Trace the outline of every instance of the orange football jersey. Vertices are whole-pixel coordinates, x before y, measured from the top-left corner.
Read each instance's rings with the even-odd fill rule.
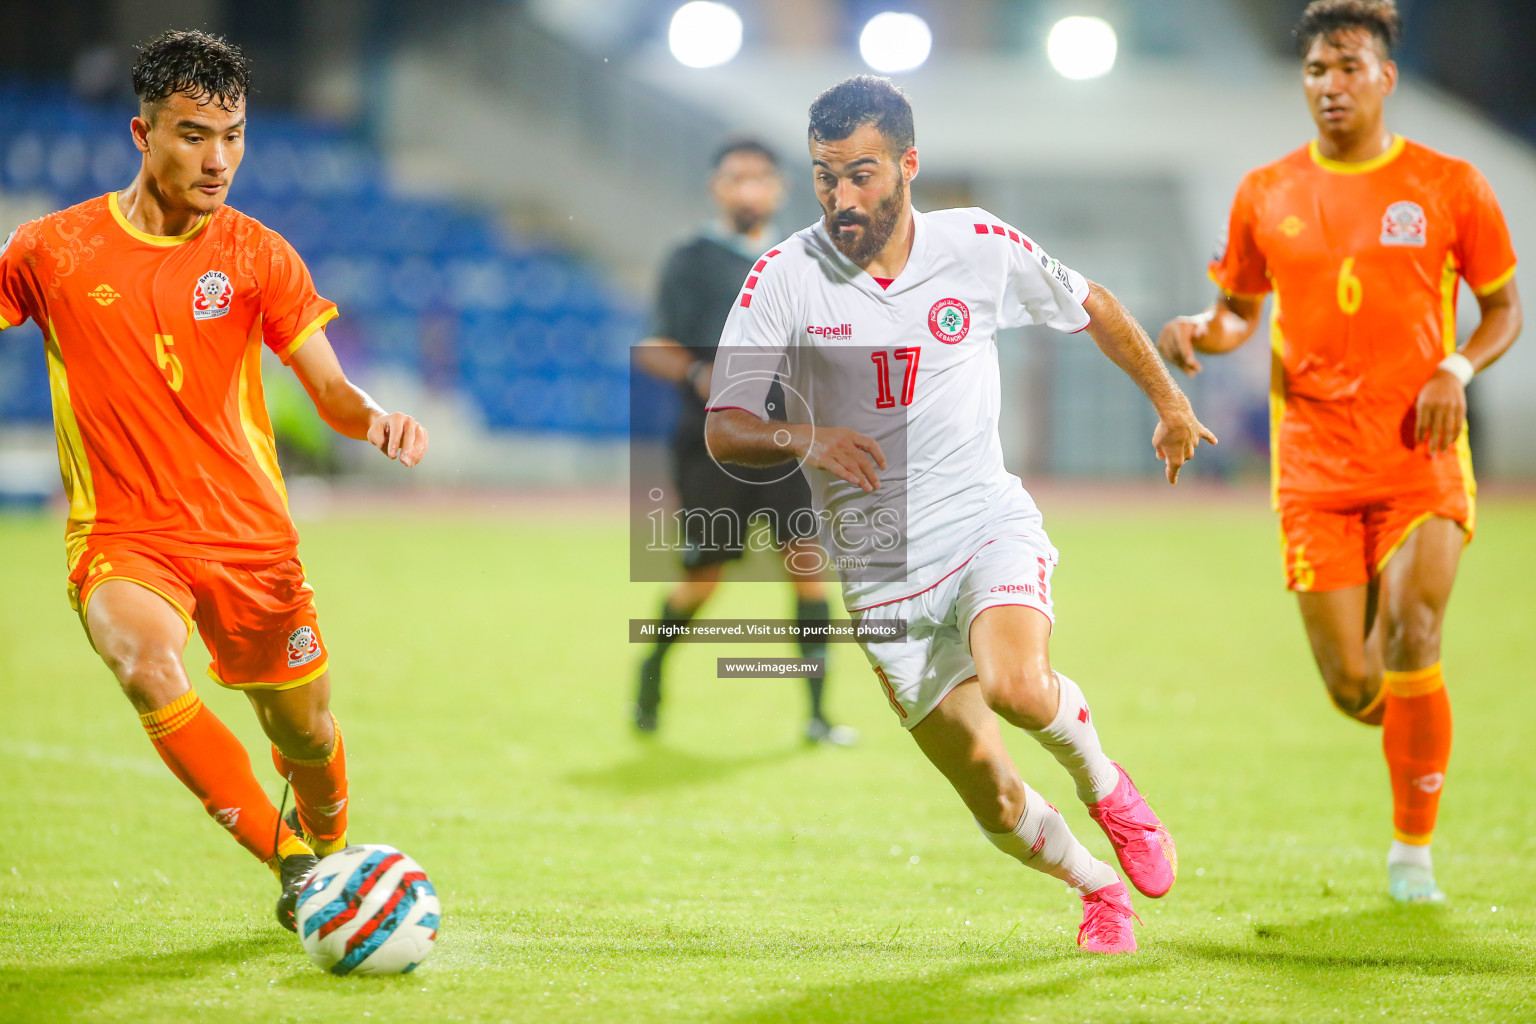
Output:
[[[298,537],[289,516],[261,386],[260,367],[262,341],[285,360],[337,311],[316,293],[308,270],[287,241],[258,222],[224,205],[182,237],[146,235],[128,223],[113,192],[18,227],[0,253],[0,330],[32,317],[44,332],[58,448],[69,511],[65,542],[72,571],[90,535],[132,534],[165,553],[235,563],[276,563],[294,556]]]
[[[1505,222],[1490,185],[1472,165],[1396,136],[1384,155],[1352,165],[1324,159],[1314,142],[1244,177],[1232,209],[1225,252],[1209,266],[1212,279],[1227,292],[1254,297],[1275,290],[1272,328],[1271,449],[1276,500],[1297,496],[1369,500],[1413,488],[1472,488],[1465,431],[1456,449],[1434,457],[1413,439],[1416,396],[1456,344],[1456,294],[1461,277],[1480,295],[1491,294],[1511,279],[1516,261]]]

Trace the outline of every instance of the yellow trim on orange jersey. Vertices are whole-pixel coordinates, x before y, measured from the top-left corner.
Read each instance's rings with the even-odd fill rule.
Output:
[[[1407,141],[1402,135],[1394,135],[1393,140],[1386,151],[1374,158],[1357,162],[1348,162],[1333,160],[1322,155],[1316,139],[1310,141],[1308,147],[1310,157],[1319,167],[1335,173],[1354,174],[1368,173],[1387,165],[1394,160],[1403,152]]]
[[[1440,283],[1442,323],[1441,324],[1443,352],[1448,356],[1457,350],[1456,323],[1456,300],[1459,281],[1459,269],[1454,253],[1447,252],[1442,268]]]
[[[262,345],[259,330],[251,333],[238,375],[238,407],[241,425],[254,458],[278,494],[286,511],[288,503],[286,491],[277,457],[272,430],[266,409],[262,386],[260,365]]]
[[[183,621],[188,631],[184,644],[184,649],[189,643],[194,631],[194,624],[192,618],[180,604],[160,589],[138,578],[116,575],[105,575],[90,581],[84,597],[80,602],[79,613],[83,626],[87,620],[89,603],[94,596],[100,585],[110,580],[120,580],[132,583],[150,591],[165,600],[177,613]]]
[[[1269,294],[1268,292],[1254,293],[1242,293],[1226,288],[1217,278],[1214,272],[1208,269],[1207,274],[1208,278],[1217,285],[1225,295],[1238,298],[1261,300]]]
[[[274,691],[293,689],[312,682],[328,670],[328,656],[311,672],[295,680],[276,683],[260,682],[239,683],[239,684],[225,682],[216,675],[211,664],[206,668],[206,674],[219,685],[233,690],[262,689]]]
[[[1462,524],[1465,534],[1464,544],[1470,542],[1475,531],[1476,521],[1476,506],[1477,488],[1473,469],[1468,427],[1464,422],[1456,443],[1458,462],[1462,476],[1462,483],[1467,502],[1467,520]]]
[[[63,485],[70,507],[66,530],[67,569],[72,573],[83,553],[96,518],[96,501],[91,471],[84,444],[70,400],[67,374],[55,328],[50,318],[47,325],[45,348],[50,385],[56,438]]]
[[[1285,396],[1285,377],[1283,357],[1285,339],[1280,327],[1280,300],[1277,292],[1272,306],[1271,329],[1271,377],[1269,397],[1270,419],[1271,493],[1273,510],[1279,511],[1280,468],[1281,464],[1280,435],[1286,405]]]
[[[7,321],[2,317],[0,317],[0,331],[6,330],[14,326]]]
[[[136,239],[156,246],[175,246],[190,240],[200,234],[211,220],[212,214],[204,214],[188,233],[175,236],[162,236],[150,234],[139,229],[130,223],[120,208],[117,191],[108,194],[109,209],[120,227]]]
[[[1424,512],[1412,519],[1408,525],[1379,560],[1376,567],[1376,574],[1379,575],[1384,571],[1387,564],[1417,528],[1429,519],[1436,517],[1434,512]]]
[[[1449,355],[1457,351],[1456,316],[1456,301],[1460,269],[1453,254],[1448,252],[1442,269],[1441,284],[1442,345],[1444,353]],[[1475,530],[1476,516],[1476,483],[1472,464],[1468,424],[1464,421],[1456,442],[1457,457],[1468,507],[1467,520],[1462,524],[1468,544]],[[1512,268],[1502,279],[1496,280],[1494,290],[1503,285],[1514,272]]]
[[[1481,286],[1471,287],[1474,294],[1480,297],[1486,297],[1496,292],[1505,286],[1513,278],[1518,265],[1512,265],[1507,271],[1497,277],[1493,281]]]
[[[286,365],[293,354],[300,347],[316,332],[332,319],[339,315],[339,310],[334,306],[322,313],[299,333],[278,355]]]

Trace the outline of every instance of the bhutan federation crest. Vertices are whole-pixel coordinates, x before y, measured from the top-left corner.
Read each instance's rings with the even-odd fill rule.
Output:
[[[226,274],[217,270],[210,270],[203,274],[196,283],[193,298],[193,315],[195,320],[206,320],[221,317],[229,312],[233,297],[232,283]]]
[[[308,663],[320,656],[322,649],[317,635],[312,627],[305,625],[294,630],[288,638],[287,645],[288,658],[287,663],[290,668],[298,667]]]
[[[1424,210],[1419,204],[1411,201],[1400,201],[1389,204],[1383,216],[1380,243],[1384,245],[1424,247],[1426,243],[1427,220]]]

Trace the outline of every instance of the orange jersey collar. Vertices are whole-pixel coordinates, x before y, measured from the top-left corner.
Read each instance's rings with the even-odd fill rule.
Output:
[[[212,218],[212,214],[204,214],[189,232],[175,236],[164,236],[149,234],[132,225],[119,207],[118,193],[114,191],[108,194],[108,203],[112,216],[122,229],[132,237],[140,241],[159,246],[173,246],[181,244],[192,239],[202,232]]]
[[[1376,157],[1364,161],[1348,162],[1333,160],[1322,155],[1316,139],[1311,140],[1308,145],[1308,152],[1313,162],[1318,166],[1330,172],[1346,174],[1361,174],[1370,172],[1385,166],[1394,160],[1403,152],[1407,140],[1403,136],[1394,134],[1393,139],[1386,151]]]

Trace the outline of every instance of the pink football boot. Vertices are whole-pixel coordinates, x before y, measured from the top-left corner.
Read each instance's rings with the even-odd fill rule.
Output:
[[[1124,769],[1116,764],[1120,782],[1111,794],[1099,802],[1088,806],[1089,815],[1100,825],[1113,846],[1122,869],[1136,889],[1145,896],[1155,899],[1164,895],[1173,887],[1177,871],[1177,852],[1172,838],[1141,795]]]
[[[1079,946],[1090,953],[1128,953],[1136,951],[1137,945],[1131,922],[1139,919],[1132,909],[1129,894],[1123,882],[1116,882],[1081,896],[1084,906],[1084,914],[1078,937]]]

